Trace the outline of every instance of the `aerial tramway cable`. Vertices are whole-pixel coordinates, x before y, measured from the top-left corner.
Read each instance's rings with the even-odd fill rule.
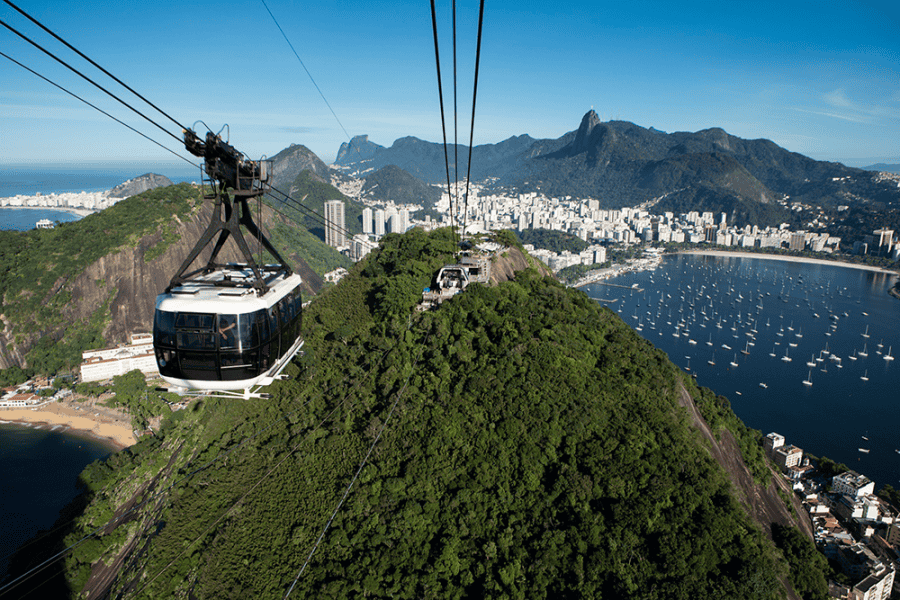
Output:
[[[469,185],[471,177],[471,169],[473,149],[473,144],[474,128],[478,81],[482,35],[482,30],[484,7],[484,0],[480,0],[475,67],[473,91],[472,114],[470,125],[470,131],[468,163],[466,178],[464,217],[464,233],[468,214],[468,207]]]
[[[123,82],[104,68],[40,22],[22,9],[14,4],[9,0],[4,0],[5,3],[14,9],[83,58],[128,90],[171,121],[181,129],[187,129],[183,125],[135,90]]]
[[[453,207],[453,199],[450,178],[448,149],[447,148],[447,140],[442,85],[437,25],[436,16],[435,0],[431,0],[431,10],[437,77],[441,115],[441,119],[446,177],[448,186],[447,189],[450,199],[451,225],[451,230],[455,241],[456,237],[455,217]]]
[[[2,56],[50,84],[110,118],[154,144],[195,167],[199,168],[198,164],[181,155],[114,116],[88,101],[23,64],[15,59],[0,51],[0,56]]]
[[[67,68],[111,97],[161,130],[181,143],[182,139],[167,130],[152,119],[144,114],[73,67],[36,42],[32,40],[2,20],[0,20],[0,24],[48,56]]]

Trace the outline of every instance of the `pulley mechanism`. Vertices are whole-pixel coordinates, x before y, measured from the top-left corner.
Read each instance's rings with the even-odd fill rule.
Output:
[[[262,196],[270,190],[271,160],[251,161],[215,133],[208,132],[204,142],[193,130],[187,129],[183,131],[185,148],[189,153],[204,159],[202,182],[205,200],[216,200],[212,216],[208,226],[166,288],[166,293],[186,283],[211,281],[208,275],[217,271],[249,270],[248,277],[227,277],[215,278],[215,287],[253,287],[260,296],[268,292],[270,282],[283,274],[286,278],[292,274],[290,267],[254,222],[248,201]],[[218,263],[217,257],[228,238],[232,236],[246,262],[241,265]],[[242,232],[242,226],[275,258],[276,264],[260,265],[254,257]],[[205,248],[215,239],[215,244],[206,265],[190,271],[191,266]]]

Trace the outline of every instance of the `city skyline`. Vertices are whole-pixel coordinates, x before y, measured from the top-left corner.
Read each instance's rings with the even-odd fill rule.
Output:
[[[559,7],[500,1],[486,4],[474,144],[496,143],[516,134],[553,139],[577,128],[581,116],[593,106],[603,120],[619,119],[666,131],[694,131],[717,126],[743,139],[767,138],[791,151],[861,167],[876,162],[900,162],[900,44],[895,32],[900,8],[878,2],[762,3],[752,7],[689,3],[640,2],[610,10],[582,1]],[[407,135],[440,142],[441,132],[430,11],[426,3],[401,2],[382,6],[352,1],[336,7],[275,0],[266,2],[340,120],[338,124],[260,1],[237,5],[204,2],[164,7],[133,2],[80,4],[70,0],[37,0],[19,6],[186,125],[201,120],[216,132],[228,123],[231,142],[250,157],[270,156],[293,143],[304,144],[329,163],[348,136],[363,135],[385,147]],[[0,164],[45,163],[170,162],[176,158],[3,58],[0,73],[7,84],[0,93],[0,131],[4,132]],[[176,142],[3,28],[1,33],[4,52],[184,155]],[[478,6],[470,1],[458,3],[459,143],[468,143]],[[178,138],[178,128],[98,72],[6,5],[1,18],[151,116]],[[446,111],[453,113],[449,6],[437,6]]]

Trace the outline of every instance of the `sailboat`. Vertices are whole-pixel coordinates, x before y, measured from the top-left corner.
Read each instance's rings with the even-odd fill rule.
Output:
[[[869,326],[867,324],[865,333],[861,334],[863,338],[869,338],[868,330]]]
[[[710,334],[709,342],[708,340],[706,343],[706,345],[710,346],[714,345],[713,344],[711,337],[712,339],[712,334]]]
[[[853,353],[849,356],[849,359],[855,361],[857,360],[856,352],[858,352],[854,349]]]
[[[785,348],[785,355],[780,359],[784,362],[791,362],[792,360],[788,355],[788,348]]]
[[[864,350],[859,352],[858,355],[861,357],[866,358],[868,355],[867,351],[866,344],[864,344]]]
[[[866,370],[864,375],[859,378],[864,381],[868,381],[869,379],[867,376],[867,370]]]
[[[729,364],[733,367],[737,367],[738,365],[738,363],[736,361],[736,355],[735,353],[733,361]]]
[[[891,354],[891,346],[889,346],[889,350],[887,354],[884,357],[883,355],[883,359],[887,361],[891,361],[895,359],[894,358]]]
[[[775,357],[776,355],[775,351],[775,347],[773,345],[773,351],[770,353],[769,354],[770,357]]]
[[[749,355],[749,340],[748,340],[745,346],[745,348],[741,353],[745,355]]]
[[[812,368],[816,366],[815,358],[814,354],[813,354],[810,361],[808,363],[807,361],[807,366]]]
[[[810,386],[812,386],[811,375],[811,371],[810,369],[809,374],[807,379],[803,381],[803,384],[809,387]]]
[[[714,366],[715,366],[714,355],[714,351],[712,357],[708,362],[709,365]]]

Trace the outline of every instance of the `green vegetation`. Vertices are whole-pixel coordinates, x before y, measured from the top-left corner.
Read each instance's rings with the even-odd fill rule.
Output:
[[[831,574],[832,570],[823,554],[818,551],[812,541],[795,527],[785,526],[778,523],[772,523],[772,539],[782,552],[790,567],[790,579],[792,587],[804,600],[825,600],[829,598],[827,576]]]
[[[538,228],[540,229],[527,229],[523,231],[515,231],[522,244],[530,244],[537,248],[549,250],[558,253],[565,251],[575,253],[579,253],[588,247],[588,243],[576,236],[560,231]]]
[[[351,199],[342,194],[337,188],[320,180],[315,174],[308,170],[303,170],[296,177],[290,188],[291,196],[298,201],[318,214],[318,218],[313,218],[304,212],[292,207],[289,203],[284,203],[279,200],[266,199],[268,203],[304,226],[315,235],[324,241],[325,237],[323,222],[325,216],[324,203],[330,200],[342,200],[345,204],[345,221],[344,228],[352,234],[362,233],[362,211],[364,207],[362,203]]]
[[[708,388],[697,386],[693,379],[682,373],[682,378],[687,388],[691,389],[697,408],[713,432],[718,432],[723,428],[727,429],[735,439],[745,463],[753,476],[755,482],[764,485],[768,485],[772,477],[762,445],[763,436],[759,430],[748,428],[735,414],[731,409],[730,403],[726,397],[717,394]]]
[[[886,484],[875,494],[891,504],[895,507],[900,507],[900,490],[895,489],[890,484]]]
[[[63,543],[72,543],[109,520],[120,506],[174,483],[174,487],[115,529],[105,529],[65,558],[68,582],[79,590],[97,559],[110,563],[132,535],[140,551],[126,557],[108,595],[115,597],[281,597],[294,579],[373,441],[378,444],[293,592],[298,597],[518,597],[782,598],[775,551],[732,494],[731,486],[677,403],[685,379],[664,354],[587,296],[529,270],[494,288],[474,284],[437,310],[412,316],[420,292],[455,249],[448,230],[385,236],[384,245],[311,305],[304,318],[305,352],[290,380],[274,384],[268,401],[204,399],[167,417],[158,435],[87,469],[82,476],[92,500]],[[733,415],[711,392],[690,388],[704,410],[728,428]],[[225,451],[229,456],[185,480],[178,479]]]
[[[811,461],[816,463],[816,471],[818,475],[829,479],[836,475],[846,472],[850,470],[848,466],[842,463],[838,463],[824,456],[818,458],[811,454],[807,453],[807,456]]]
[[[0,387],[4,387],[21,384],[28,380],[34,374],[29,370],[24,370],[17,366],[13,366],[6,369],[0,369]]]
[[[37,229],[25,232],[0,231],[0,297],[6,322],[11,324],[12,338],[17,346],[27,339],[41,336],[27,356],[30,370],[40,373],[52,373],[79,363],[81,350],[103,345],[102,332],[109,316],[108,303],[98,307],[92,316],[79,323],[65,323],[65,308],[72,303],[72,284],[91,263],[120,249],[134,246],[144,236],[162,228],[162,239],[150,253],[171,242],[168,230],[175,216],[184,219],[199,205],[199,192],[188,184],[181,184],[152,190],[121,201],[109,208],[74,222],[61,224],[50,230]],[[107,282],[97,282],[97,288],[104,288]]]
[[[270,241],[289,262],[288,256],[293,255],[300,256],[317,275],[321,276],[339,267],[343,267],[349,270],[353,263],[348,257],[329,246],[325,244],[317,237],[304,228],[291,226],[278,223],[270,227],[271,237]]]

